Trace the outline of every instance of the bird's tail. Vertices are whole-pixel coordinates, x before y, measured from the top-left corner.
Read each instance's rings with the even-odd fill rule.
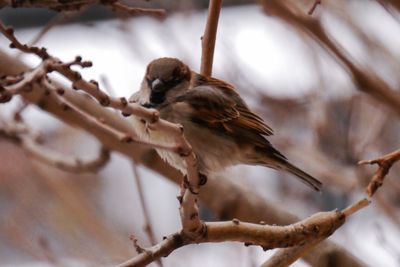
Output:
[[[317,191],[320,191],[322,187],[322,183],[318,180],[312,176],[302,170],[290,163],[291,162],[286,161],[284,165],[283,163],[282,169],[296,176],[300,181]]]
[[[273,159],[269,159],[267,163],[266,161],[263,165],[274,168],[274,169],[281,170],[285,171],[295,176],[302,182],[313,189],[317,191],[320,191],[322,187],[322,183],[318,180],[302,170],[290,163],[284,156],[279,153],[279,154],[274,157]]]

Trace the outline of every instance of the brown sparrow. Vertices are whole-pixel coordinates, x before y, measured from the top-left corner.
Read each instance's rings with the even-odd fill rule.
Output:
[[[136,102],[146,107],[158,109],[160,113],[160,117],[171,122],[181,124],[184,128],[185,135],[197,157],[198,170],[202,177],[226,167],[239,164],[260,165],[288,172],[296,176],[304,183],[316,190],[320,190],[322,183],[305,172],[288,162],[287,158],[274,148],[265,137],[273,134],[272,129],[264,123],[262,119],[251,111],[232,85],[217,79],[203,76],[192,71],[183,63],[179,60],[174,58],[160,58],[151,62],[148,66],[140,90],[131,96],[130,102]],[[150,131],[142,121],[134,119],[135,126],[141,138],[160,144],[170,144],[174,142],[173,138],[156,131]],[[186,168],[184,160],[175,153],[159,149],[157,151],[161,157],[174,167],[186,175]]]

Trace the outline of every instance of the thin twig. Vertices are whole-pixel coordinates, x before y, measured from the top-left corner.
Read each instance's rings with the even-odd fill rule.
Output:
[[[4,0],[0,2],[0,8],[7,6],[15,8],[23,7],[28,8],[46,8],[54,10],[60,12],[72,12],[81,11],[82,9],[97,5],[102,5],[108,7],[113,10],[119,12],[130,15],[146,15],[151,16],[162,19],[166,17],[166,11],[163,9],[154,9],[131,7],[124,4],[117,0],[71,0],[67,1],[53,0],[34,0],[36,1],[20,0],[17,1],[13,0]]]
[[[53,28],[57,25],[63,24],[64,23],[71,18],[80,14],[84,9],[83,10],[76,12],[67,12],[59,13],[46,24],[40,31],[32,40],[29,44],[31,46],[35,45]]]
[[[216,37],[218,25],[219,16],[222,4],[222,0],[209,0],[208,16],[206,25],[203,37],[201,38],[202,44],[202,49],[201,62],[200,73],[205,76],[211,76],[212,72],[213,59],[215,46]]]
[[[369,200],[365,198],[361,200],[348,207],[342,211],[346,217],[348,217],[352,215],[370,204],[370,200]]]
[[[141,206],[144,218],[144,230],[147,235],[152,246],[156,245],[157,243],[153,229],[151,225],[151,222],[149,214],[144,195],[143,191],[143,187],[141,182],[141,178],[138,171],[137,165],[133,163],[131,164],[132,166],[133,174],[137,189],[138,190],[140,206]],[[157,261],[158,265],[162,267],[163,265],[161,259],[157,259]]]
[[[308,12],[309,15],[312,15],[314,12],[317,6],[321,4],[321,0],[315,0],[312,6]]]
[[[363,160],[358,163],[358,164],[362,165],[369,164],[377,164],[379,167],[372,178],[367,188],[367,193],[370,197],[374,195],[378,188],[382,186],[384,179],[389,172],[389,171],[393,164],[400,160],[400,149],[395,151],[375,159],[371,160]]]
[[[139,15],[143,15],[152,16],[160,19],[164,19],[165,18],[167,14],[165,10],[163,9],[152,9],[144,8],[130,7],[123,4],[117,1],[108,5],[113,11],[120,12],[124,14],[135,15],[135,16]]]

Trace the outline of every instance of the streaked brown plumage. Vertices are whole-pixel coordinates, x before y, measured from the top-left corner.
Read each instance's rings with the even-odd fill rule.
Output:
[[[226,167],[238,164],[261,165],[293,174],[306,184],[316,190],[320,190],[322,184],[316,179],[288,162],[287,158],[272,146],[266,137],[273,134],[272,129],[257,115],[253,113],[235,90],[233,86],[218,79],[203,76],[192,71],[178,59],[172,58],[161,58],[153,61],[149,64],[140,90],[131,97],[130,101],[137,102],[145,106],[159,109],[161,118],[183,125],[185,131],[185,135],[192,146],[198,160],[198,168],[200,173],[206,175],[212,172],[220,170]],[[154,131],[147,131],[144,124],[134,118],[135,125],[142,138],[164,144],[174,142],[171,138]],[[160,156],[183,173],[187,170],[184,161],[176,154],[162,150],[158,150]]]

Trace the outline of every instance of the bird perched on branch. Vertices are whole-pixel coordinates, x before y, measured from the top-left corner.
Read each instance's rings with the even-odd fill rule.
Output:
[[[143,106],[159,110],[161,118],[183,125],[185,135],[197,157],[198,171],[201,176],[205,177],[210,173],[220,170],[226,167],[239,164],[260,165],[288,172],[299,178],[302,182],[319,192],[322,185],[320,181],[288,162],[287,158],[272,146],[266,137],[273,134],[272,129],[257,115],[251,111],[232,85],[218,79],[203,76],[190,70],[189,67],[176,58],[160,58],[151,62],[148,66],[140,90],[131,96],[130,101],[139,103]],[[136,128],[142,138],[161,144],[170,144],[174,143],[173,137],[161,133],[157,131],[149,131],[144,123],[134,117]],[[161,157],[174,167],[186,175],[186,168],[184,160],[177,154],[166,150],[158,149],[157,151]]]

